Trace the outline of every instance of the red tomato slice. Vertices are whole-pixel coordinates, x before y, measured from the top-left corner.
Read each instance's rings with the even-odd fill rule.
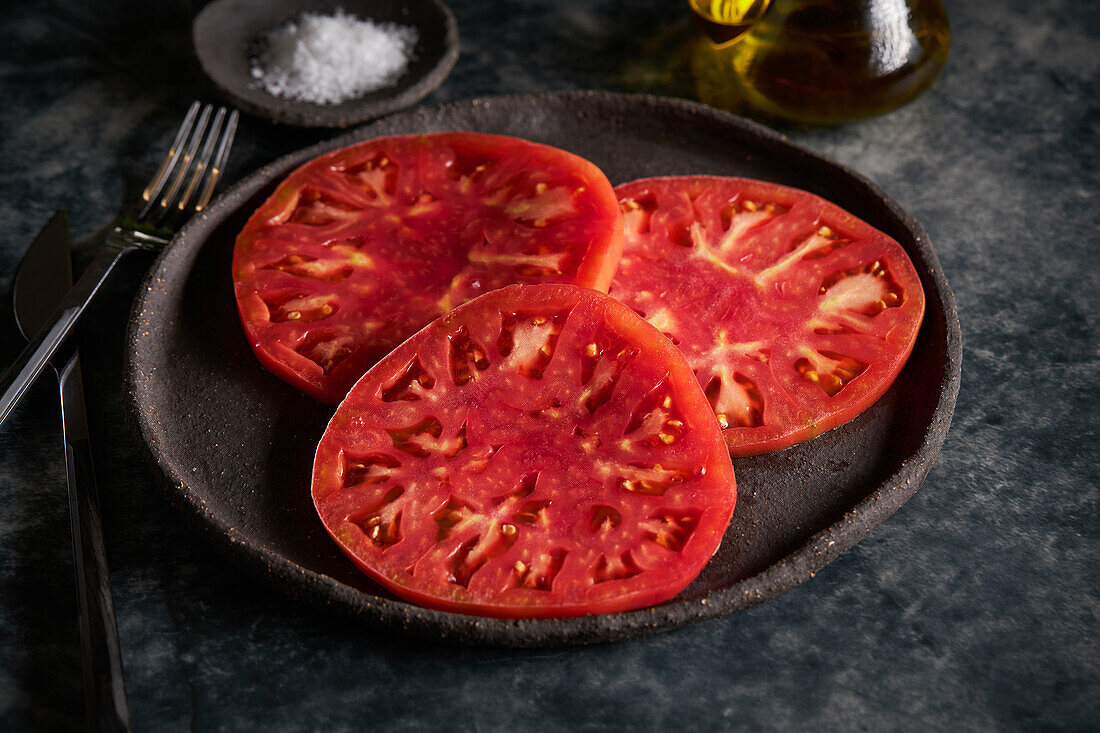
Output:
[[[253,349],[264,367],[318,400],[336,405],[368,367],[435,317],[484,292],[517,282],[562,282],[607,290],[622,249],[621,217],[611,184],[594,164],[564,151],[513,138],[471,133],[446,133],[376,139],[326,154],[295,170],[253,215],[237,239],[233,261],[233,277],[240,316]]]
[[[563,616],[629,610],[658,603],[676,595],[696,576],[719,545],[735,505],[735,476],[717,421],[683,356],[657,331],[623,305],[597,291],[562,285],[519,285],[486,294],[432,323],[371,368],[338,408],[318,446],[311,489],[317,511],[328,532],[359,567],[398,596],[421,605],[468,614],[508,617]]]
[[[840,208],[808,192],[760,181],[699,176],[638,180],[616,188],[624,214],[626,248],[610,292],[664,333],[686,355],[719,419],[733,456],[770,452],[803,441],[854,418],[887,391],[912,351],[924,310],[924,294],[912,263],[899,243]]]

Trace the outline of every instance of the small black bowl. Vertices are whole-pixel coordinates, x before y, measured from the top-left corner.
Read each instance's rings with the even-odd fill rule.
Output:
[[[451,10],[439,0],[215,0],[198,13],[192,24],[192,45],[198,65],[223,97],[241,110],[276,123],[306,127],[344,128],[411,106],[436,89],[451,71],[458,57],[459,45],[457,22]],[[275,97],[257,85],[251,75],[251,60],[257,42],[264,33],[282,26],[305,12],[332,14],[339,8],[362,19],[416,27],[419,36],[413,61],[397,84],[339,104],[323,105]]]

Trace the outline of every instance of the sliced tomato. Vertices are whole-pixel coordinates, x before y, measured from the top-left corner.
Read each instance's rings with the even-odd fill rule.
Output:
[[[432,323],[370,369],[336,411],[317,449],[312,485],[314,504],[327,531],[358,566],[401,598],[426,606],[469,614],[503,617],[548,617],[630,610],[675,597],[700,571],[720,544],[735,504],[735,476],[717,421],[684,358],[661,334],[623,305],[597,291],[562,285],[520,285],[485,294]]]
[[[254,352],[267,369],[320,401],[335,405],[370,365],[437,316],[478,295],[515,282],[558,282],[582,285],[606,291],[622,250],[621,216],[611,185],[597,166],[565,151],[513,138],[471,133],[447,133],[376,139],[326,154],[295,170],[249,220],[237,239],[233,261],[233,277],[239,312]]]
[[[639,180],[616,188],[624,213],[625,251],[610,292],[658,328],[685,354],[719,419],[732,455],[749,455],[779,450],[849,421],[877,400],[892,384],[912,350],[924,312],[924,295],[916,271],[902,247],[894,240],[844,210],[808,192],[760,181],[699,176]]]

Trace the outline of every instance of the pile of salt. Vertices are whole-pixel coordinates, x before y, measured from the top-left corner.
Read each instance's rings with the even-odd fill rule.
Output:
[[[320,104],[337,104],[395,84],[411,61],[418,36],[415,28],[388,23],[375,23],[337,9],[335,14],[304,13],[297,22],[293,21],[265,35],[265,49],[252,62],[251,73],[257,84],[270,94],[295,100]]]

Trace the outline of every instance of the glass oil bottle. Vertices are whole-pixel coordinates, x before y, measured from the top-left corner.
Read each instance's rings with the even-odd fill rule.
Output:
[[[932,84],[946,61],[950,37],[946,13],[940,0],[688,0],[708,40],[697,45],[691,62],[698,96],[706,103],[727,107],[747,107],[763,115],[809,124],[837,124],[884,113],[912,101]]]

